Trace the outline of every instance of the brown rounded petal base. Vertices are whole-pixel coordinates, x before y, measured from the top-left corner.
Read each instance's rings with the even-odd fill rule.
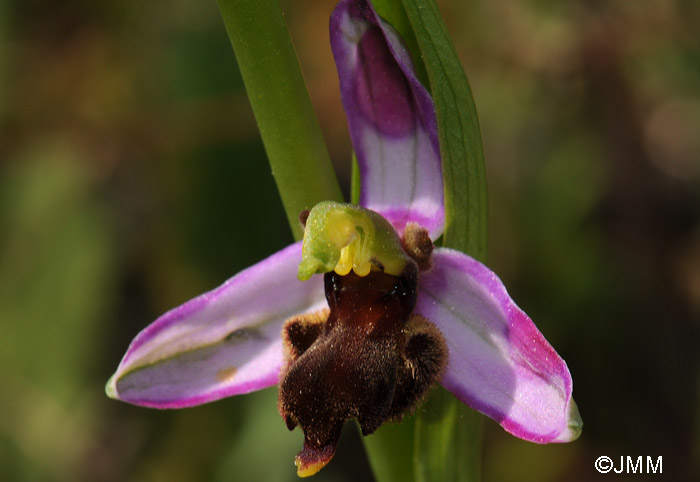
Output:
[[[402,239],[402,245],[404,250],[417,264],[420,271],[425,271],[431,268],[431,258],[434,247],[427,229],[423,228],[416,223],[410,222],[405,227]]]

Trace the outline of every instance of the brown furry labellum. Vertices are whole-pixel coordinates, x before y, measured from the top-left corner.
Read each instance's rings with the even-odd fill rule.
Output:
[[[344,424],[351,419],[357,419],[363,435],[371,434],[386,421],[400,419],[405,412],[413,409],[440,378],[446,364],[447,352],[444,338],[434,325],[413,312],[417,294],[418,269],[416,264],[410,263],[398,278],[375,270],[363,278],[352,273],[341,276],[334,272],[325,274],[325,291],[330,309],[313,314],[297,316],[287,321],[283,329],[286,364],[280,375],[279,396],[279,410],[289,429],[300,426],[304,433],[304,445],[295,462],[300,476],[312,475],[328,463],[333,456]]]

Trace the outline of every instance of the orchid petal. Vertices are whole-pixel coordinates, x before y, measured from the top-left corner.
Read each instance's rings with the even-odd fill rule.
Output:
[[[234,276],[219,287],[195,298],[163,315],[140,333],[133,341],[106,389],[111,397],[135,404],[159,408],[180,408],[205,403],[229,396],[245,393],[275,385],[283,362],[281,328],[284,321],[292,316],[322,308],[326,305],[322,277],[316,277],[303,283],[297,279],[297,270],[301,257],[301,242],[298,242]]]
[[[572,379],[566,364],[538,330],[532,321],[510,298],[503,284],[493,272],[475,260],[459,252],[439,247],[434,253],[432,269],[421,274],[416,312],[430,320],[442,331],[447,342],[449,355],[447,368],[441,383],[463,402],[496,420],[510,433],[525,440],[540,443],[572,441],[580,434],[582,424],[572,397]]]
[[[433,240],[441,234],[444,226],[444,209],[442,176],[435,110],[430,95],[417,78],[408,52],[393,29],[380,18],[368,1],[341,0],[330,18],[331,44],[339,75],[341,96],[348,120],[350,133],[359,164],[362,186],[359,205],[380,213],[390,221],[400,234],[407,223],[415,222],[428,229]]]

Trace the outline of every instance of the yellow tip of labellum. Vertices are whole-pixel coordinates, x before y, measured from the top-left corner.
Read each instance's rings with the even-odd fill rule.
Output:
[[[298,455],[295,459],[295,464],[297,467],[297,475],[301,478],[309,477],[314,475],[326,465],[331,460],[317,460],[311,463],[307,463],[306,466]]]

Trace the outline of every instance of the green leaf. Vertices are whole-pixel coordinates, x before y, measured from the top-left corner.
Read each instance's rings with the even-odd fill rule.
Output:
[[[444,239],[444,245],[464,252],[481,261],[485,261],[487,249],[487,189],[484,156],[478,119],[475,105],[468,82],[437,6],[434,0],[403,0],[404,7],[415,34],[427,72],[436,109],[445,188],[445,209],[446,213]]]
[[[300,240],[303,234],[298,218],[299,213],[324,200],[342,201],[342,197],[314,110],[311,103],[281,9],[277,0],[218,0],[218,5],[234,50],[269,160],[295,239]]]

